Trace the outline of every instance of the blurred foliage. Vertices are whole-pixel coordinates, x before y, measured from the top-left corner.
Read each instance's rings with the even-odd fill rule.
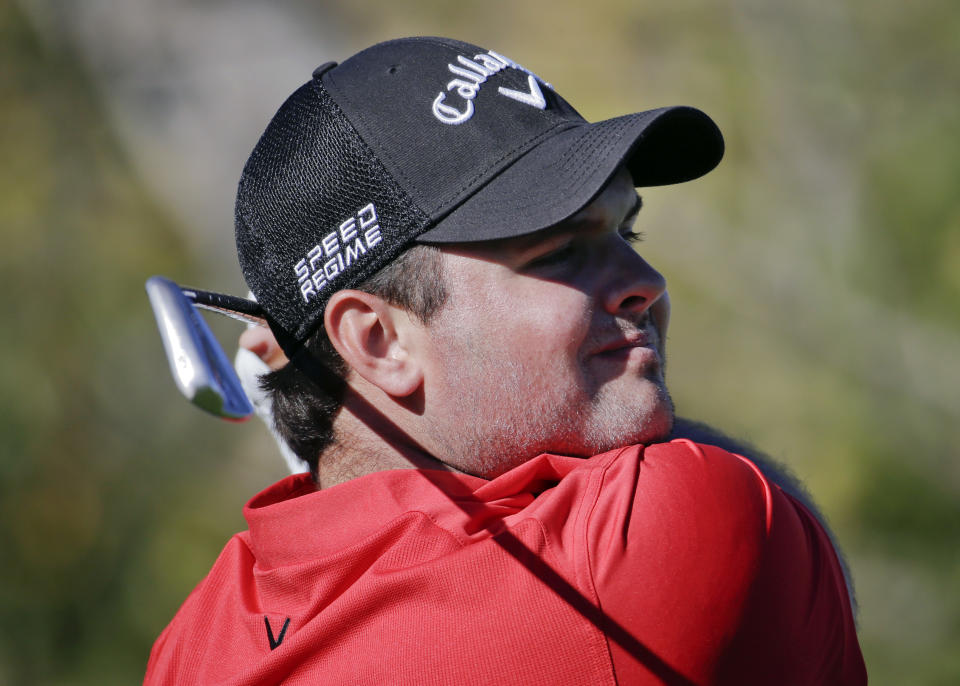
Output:
[[[851,563],[859,595],[861,640],[873,684],[953,684],[960,681],[960,266],[960,138],[956,125],[960,102],[960,9],[950,0],[921,0],[911,3],[674,0],[670,3],[594,2],[459,3],[354,1],[330,4],[329,21],[340,25],[349,52],[386,37],[417,34],[451,35],[495,48],[545,76],[591,120],[675,102],[701,106],[718,121],[728,141],[727,158],[717,172],[693,184],[645,191],[643,253],[669,277],[673,305],[670,381],[680,411],[750,440],[792,466],[824,508]],[[5,322],[0,369],[0,544],[5,553],[0,575],[0,683],[130,683],[140,679],[151,642],[233,532],[245,526],[238,510],[248,496],[283,472],[256,428],[235,429],[203,416],[176,397],[141,285],[148,275],[161,272],[197,284],[209,268],[187,252],[183,232],[137,179],[101,107],[99,95],[66,41],[40,39],[15,6],[0,0],[0,223],[5,241],[0,260]],[[234,5],[218,4],[226,18]]]
[[[69,53],[40,42],[16,8],[0,1],[0,175],[0,217],[4,246],[0,254],[0,292],[4,292],[0,416],[0,579],[0,683],[129,684],[141,679],[149,646],[229,536],[244,526],[239,507],[270,475],[246,483],[235,471],[243,465],[228,455],[239,435],[179,401],[170,379],[143,288],[144,278],[154,273],[198,274],[165,213],[144,191],[117,146],[87,78]],[[232,484],[233,493],[207,488],[211,483]]]

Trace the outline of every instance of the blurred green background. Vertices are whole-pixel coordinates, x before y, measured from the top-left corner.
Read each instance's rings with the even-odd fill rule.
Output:
[[[805,481],[829,518],[851,565],[858,591],[860,636],[872,684],[960,684],[960,389],[960,6],[951,0],[898,3],[869,0],[708,0],[481,3],[284,0],[269,7],[253,2],[0,0],[0,289],[4,294],[0,363],[0,684],[130,684],[141,680],[150,645],[233,532],[246,527],[239,509],[250,495],[285,474],[282,464],[260,424],[231,425],[203,415],[177,396],[142,287],[147,276],[160,272],[184,283],[243,293],[232,245],[232,194],[244,159],[277,105],[323,61],[340,59],[377,40],[409,34],[447,34],[494,48],[543,75],[591,120],[672,103],[699,105],[716,119],[727,137],[728,156],[716,172],[689,185],[644,191],[642,252],[669,278],[674,307],[670,341],[670,382],[681,414],[710,422],[782,459]],[[227,344],[240,330],[228,322],[214,329]]]

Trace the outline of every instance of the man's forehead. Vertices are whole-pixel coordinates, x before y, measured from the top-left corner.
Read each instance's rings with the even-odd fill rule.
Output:
[[[600,225],[605,225],[612,220],[619,224],[625,220],[633,218],[640,210],[642,206],[642,198],[633,188],[621,191],[618,195],[602,194],[594,201],[566,220],[555,226],[544,230],[549,232],[574,231],[578,232],[596,228]]]
[[[521,253],[543,243],[561,239],[570,234],[575,234],[604,231],[632,221],[642,207],[642,198],[631,186],[627,187],[621,186],[614,188],[612,183],[595,200],[567,219],[555,225],[527,235],[502,239],[464,243],[455,243],[439,246],[443,251],[460,254],[504,255]]]

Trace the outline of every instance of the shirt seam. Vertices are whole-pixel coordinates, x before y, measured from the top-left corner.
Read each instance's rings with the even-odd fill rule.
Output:
[[[608,469],[631,447],[623,447],[615,455],[595,470],[596,474],[591,476],[589,497],[582,498],[577,512],[576,537],[576,545],[582,547],[584,553],[582,558],[585,562],[585,567],[582,572],[585,579],[579,583],[582,587],[586,587],[592,595],[592,599],[599,612],[600,616],[605,617],[604,610],[596,585],[593,570],[593,555],[589,545],[589,537],[590,521],[597,506]],[[610,643],[609,634],[598,626],[597,631],[601,634],[607,657],[607,667],[613,684],[619,684]],[[581,558],[575,554],[575,560]]]

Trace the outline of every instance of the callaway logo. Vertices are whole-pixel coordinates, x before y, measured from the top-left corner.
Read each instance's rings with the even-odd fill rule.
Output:
[[[490,76],[508,67],[515,68],[528,74],[528,84],[529,92],[515,90],[503,87],[498,88],[499,94],[542,110],[546,108],[546,101],[538,83],[539,77],[511,60],[493,51],[476,55],[472,60],[461,55],[457,57],[458,64],[447,64],[449,71],[457,77],[446,84],[446,90],[450,92],[455,91],[465,102],[458,106],[446,102],[446,93],[440,92],[433,101],[432,110],[435,117],[444,124],[457,125],[469,121],[475,110],[473,101],[479,92],[480,88]]]

